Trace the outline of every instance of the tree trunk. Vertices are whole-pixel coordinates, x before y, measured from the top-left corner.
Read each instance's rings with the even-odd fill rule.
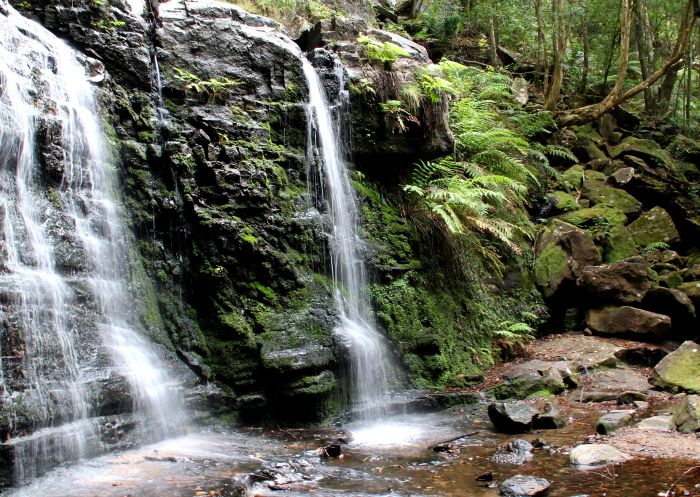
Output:
[[[670,104],[673,93],[678,77],[678,73],[683,66],[684,62],[681,60],[671,67],[665,75],[657,93],[656,106],[656,114],[658,117],[662,117],[666,115],[670,108]]]
[[[488,20],[489,24],[489,55],[491,64],[495,67],[499,67],[501,64],[497,51],[497,40],[495,26],[494,17],[490,15]]]
[[[583,55],[581,79],[579,83],[579,93],[585,94],[588,84],[588,77],[590,61],[590,43],[588,35],[588,17],[585,13],[584,15],[581,35],[583,50]]]
[[[538,63],[541,68],[543,76],[543,91],[545,95],[548,93],[549,85],[549,55],[547,49],[545,34],[544,23],[541,10],[541,0],[535,0],[535,7],[537,23],[539,47],[538,55],[539,59]]]
[[[554,67],[552,73],[551,83],[545,96],[545,100],[544,109],[552,111],[556,108],[564,77],[563,65],[567,44],[567,33],[564,21],[564,0],[556,0],[555,7],[556,24],[554,38]]]
[[[668,73],[684,56],[688,41],[700,11],[698,7],[698,0],[689,0],[686,8],[684,17],[672,56],[658,69],[642,82],[625,92],[622,92],[629,53],[629,42],[632,0],[623,0],[625,7],[621,16],[620,68],[615,86],[608,96],[599,103],[561,112],[555,116],[558,124],[562,127],[578,124],[583,124],[601,116],[620,104],[649,88]]]
[[[648,37],[646,30],[646,24],[644,18],[644,10],[646,10],[646,0],[638,0],[634,7],[635,31],[635,35],[642,77],[642,80],[647,79],[652,69],[649,48],[647,43]],[[655,103],[651,89],[646,89],[644,92],[645,109],[648,115],[653,115]]]

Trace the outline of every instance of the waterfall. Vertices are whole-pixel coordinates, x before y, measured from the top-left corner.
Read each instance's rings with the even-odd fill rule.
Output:
[[[102,415],[132,412],[142,430],[139,438],[159,439],[178,430],[184,419],[178,387],[166,374],[163,361],[152,344],[136,330],[137,305],[128,291],[130,269],[128,235],[122,223],[124,214],[100,125],[94,92],[84,69],[71,48],[40,25],[25,19],[9,6],[4,6],[6,14],[0,13],[0,245],[0,426],[10,418],[9,430],[0,441],[13,445],[16,481],[24,481],[53,464],[79,459],[109,449],[104,426],[95,420]],[[119,392],[123,384],[131,404],[125,406],[112,396]]]
[[[366,297],[367,281],[366,269],[360,249],[362,244],[358,229],[359,217],[358,207],[338,133],[339,123],[333,120],[332,113],[321,82],[316,70],[306,58],[302,58],[303,71],[309,90],[308,119],[308,149],[309,163],[318,163],[319,185],[315,193],[326,207],[332,222],[332,231],[329,235],[335,298],[341,320],[334,332],[350,355],[351,395],[356,408],[365,421],[381,418],[389,389],[388,370],[388,358],[384,338],[374,325],[371,309]],[[340,85],[341,95],[344,86],[341,78]],[[335,74],[344,74],[341,67]]]

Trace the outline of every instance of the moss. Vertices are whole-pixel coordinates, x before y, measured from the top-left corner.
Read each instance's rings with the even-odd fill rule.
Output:
[[[626,215],[618,209],[600,206],[587,208],[557,216],[560,219],[576,226],[583,227],[590,226],[597,223],[605,222],[611,226],[614,226],[626,223],[627,219]]]
[[[577,210],[580,208],[575,198],[571,195],[565,192],[561,191],[555,191],[548,194],[546,198],[555,204],[556,208],[559,212],[567,212]]]
[[[625,191],[608,185],[601,181],[593,180],[587,180],[583,183],[582,196],[590,200],[593,205],[598,206],[604,206],[617,209],[626,214],[632,214],[640,212],[642,208],[642,203]]]
[[[644,213],[636,220],[628,226],[630,232],[634,240],[638,247],[643,247],[661,242],[666,243],[674,243],[680,240],[679,234],[671,217],[662,207],[655,207]]]
[[[551,398],[556,396],[556,394],[550,391],[546,390],[541,390],[532,393],[527,396],[526,399],[547,398]]]
[[[583,181],[584,175],[583,170],[584,172],[583,166],[579,165],[574,165],[565,171],[561,176],[563,184],[569,189],[580,190]]]
[[[672,161],[669,155],[655,141],[633,137],[627,137],[619,145],[614,148],[610,155],[614,159],[626,155],[638,156],[649,162],[653,165],[661,167],[669,167]]]
[[[634,240],[628,229],[623,224],[611,227],[609,236],[605,244],[604,257],[604,261],[608,263],[616,262],[639,254],[638,253]]]
[[[540,287],[545,290],[545,297],[552,297],[546,294],[548,289],[557,288],[564,278],[570,273],[568,261],[568,255],[566,251],[556,243],[552,243],[544,249],[536,259],[534,267],[534,272],[535,280]]]

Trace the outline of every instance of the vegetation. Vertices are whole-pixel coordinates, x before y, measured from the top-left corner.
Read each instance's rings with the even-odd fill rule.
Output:
[[[284,25],[288,25],[298,22],[310,21],[313,22],[323,19],[329,19],[343,13],[334,10],[326,5],[320,0],[224,0],[241,7],[248,11],[266,16],[276,20]]]
[[[363,53],[370,63],[382,64],[388,68],[401,57],[408,57],[409,53],[400,46],[390,42],[381,42],[374,38],[362,35],[357,38],[357,41],[363,49]]]

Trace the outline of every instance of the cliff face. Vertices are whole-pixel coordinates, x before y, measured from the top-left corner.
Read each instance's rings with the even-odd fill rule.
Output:
[[[140,269],[132,273],[132,291],[143,307],[141,322],[155,340],[165,345],[204,381],[213,381],[221,390],[207,390],[207,413],[217,415],[234,412],[252,416],[311,419],[337,409],[334,392],[341,390],[342,362],[332,341],[335,316],[326,251],[327,218],[312,208],[308,185],[306,89],[301,70],[302,51],[275,22],[227,4],[207,2],[166,2],[154,27],[120,1],[76,0],[70,6],[39,0],[15,5],[84,53],[99,91],[104,125],[121,179]],[[418,69],[430,63],[423,48],[396,35],[367,27],[366,21],[337,19],[318,24],[316,44],[305,43],[330,95],[338,93],[338,60],[347,76],[351,100],[344,137],[358,173],[355,183],[364,206],[365,254],[376,277],[371,294],[380,313],[380,325],[388,328],[399,355],[409,366],[411,378],[423,384],[444,383],[450,360],[446,350],[459,349],[468,358],[466,328],[478,335],[482,306],[467,303],[478,295],[506,302],[486,289],[486,275],[475,271],[474,281],[451,286],[439,283],[449,262],[436,258],[400,209],[400,181],[418,158],[445,155],[452,145],[443,102],[416,110],[420,118],[401,133],[393,132],[378,103],[396,97],[402,84],[412,81]],[[409,54],[389,66],[369,63],[356,39],[361,33],[402,47]],[[443,303],[448,301],[448,317],[443,316]]]

